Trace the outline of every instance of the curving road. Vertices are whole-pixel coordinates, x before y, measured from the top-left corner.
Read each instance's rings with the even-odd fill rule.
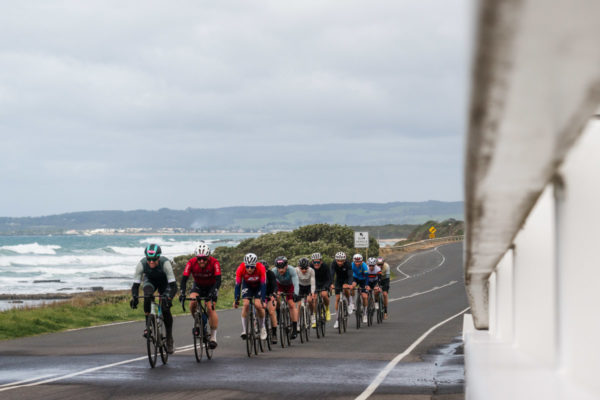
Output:
[[[145,354],[145,343],[142,338],[143,323],[138,321],[0,342],[0,399],[101,399],[118,398],[133,399],[196,398],[200,395],[212,399],[328,398],[353,399],[357,397],[375,399],[463,399],[464,370],[460,337],[462,329],[462,314],[468,306],[463,283],[462,256],[462,243],[453,243],[411,255],[392,264],[397,273],[390,289],[389,319],[382,324],[356,330],[351,316],[348,332],[341,335],[331,329],[333,318],[324,339],[316,339],[314,332],[309,343],[301,344],[298,338],[290,348],[278,348],[250,359],[245,354],[245,344],[239,337],[241,327],[239,310],[220,311],[219,344],[213,360],[196,363],[191,348],[191,318],[186,316],[175,317],[174,329],[176,354],[170,356],[168,365],[150,369]]]

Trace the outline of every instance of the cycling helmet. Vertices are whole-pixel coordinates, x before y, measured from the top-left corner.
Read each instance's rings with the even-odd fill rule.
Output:
[[[260,260],[259,262],[266,268],[268,269],[269,265],[267,261],[265,260]]]
[[[346,255],[345,253],[340,251],[335,254],[335,260],[339,260],[343,261],[346,260]]]
[[[253,253],[247,253],[244,257],[244,262],[246,266],[256,266],[257,260],[257,256]]]
[[[162,252],[160,246],[155,244],[149,244],[145,249],[144,253],[145,253],[146,258],[149,260],[156,260],[161,257],[160,256]]]
[[[377,265],[383,265],[385,261],[385,259],[384,258],[380,256],[380,257],[377,258]]]
[[[358,262],[362,262],[363,260],[363,256],[360,254],[358,253],[353,256],[353,261]]]
[[[312,254],[311,257],[312,260],[321,260],[322,258],[321,253],[317,252],[316,252]]]
[[[275,266],[278,268],[283,268],[288,265],[288,261],[286,257],[284,256],[278,256],[275,260]]]
[[[300,261],[299,259],[298,264],[299,268],[303,269],[307,269],[308,268],[310,263],[308,259],[309,258],[302,257],[304,258],[300,258]]]
[[[377,263],[377,259],[374,257],[369,257],[367,261],[367,265],[370,266],[375,266]]]
[[[195,250],[195,255],[198,257],[209,257],[211,253],[211,251],[209,247],[206,243],[202,242],[201,243],[200,242]]]

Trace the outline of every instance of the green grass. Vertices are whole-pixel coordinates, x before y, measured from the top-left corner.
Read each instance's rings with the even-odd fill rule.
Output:
[[[144,318],[142,303],[133,311],[129,306],[130,294],[118,293],[120,294],[101,294],[78,296],[64,302],[59,302],[36,308],[14,309],[0,312],[0,340],[4,340],[61,331],[69,329],[80,328],[109,323],[133,320],[140,320]],[[220,290],[217,309],[227,309],[232,307],[233,301],[233,287],[225,287]],[[184,313],[178,301],[174,300],[172,310],[172,315],[179,315]],[[189,312],[188,304],[185,305]]]

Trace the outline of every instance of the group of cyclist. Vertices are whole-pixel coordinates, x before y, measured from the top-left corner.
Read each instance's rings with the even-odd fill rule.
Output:
[[[298,334],[298,303],[304,296],[312,312],[312,327],[316,325],[315,314],[317,293],[321,293],[326,309],[326,320],[330,322],[329,297],[330,290],[335,290],[335,307],[337,312],[342,292],[348,302],[348,313],[352,314],[355,307],[353,298],[355,290],[360,291],[363,304],[366,308],[368,291],[373,290],[377,299],[383,294],[384,319],[388,319],[387,308],[390,279],[390,268],[382,257],[370,257],[365,264],[362,254],[355,254],[350,263],[344,252],[337,252],[330,267],[324,264],[321,253],[315,252],[309,258],[300,258],[297,267],[290,265],[286,256],[279,256],[274,260],[275,267],[270,269],[267,261],[258,259],[255,253],[247,253],[235,273],[234,308],[238,308],[242,299],[242,339],[246,338],[247,328],[245,324],[250,302],[254,302],[262,341],[268,338],[264,319],[270,317],[272,330],[271,341],[277,344],[277,296],[284,296],[289,306],[292,328],[291,338],[295,339]],[[161,247],[151,243],[144,249],[145,256],[137,263],[132,290],[131,308],[136,308],[139,303],[139,289],[143,278],[144,310],[147,319],[150,312],[153,293],[157,290],[162,299],[163,315],[167,338],[167,352],[173,353],[173,341],[172,330],[173,320],[170,308],[178,289],[171,261],[161,254]],[[211,248],[202,241],[195,247],[194,256],[185,265],[180,284],[180,302],[185,301],[188,280],[191,274],[193,281],[189,296],[192,300],[189,307],[193,316],[196,311],[197,297],[206,298],[210,331],[209,346],[214,349],[217,345],[218,316],[215,309],[221,282],[221,270],[219,261],[211,255]],[[333,328],[338,328],[337,318]],[[366,324],[366,313],[362,319]],[[201,332],[193,331],[197,337]]]

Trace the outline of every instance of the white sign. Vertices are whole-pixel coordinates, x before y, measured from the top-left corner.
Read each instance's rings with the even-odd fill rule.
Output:
[[[368,248],[369,246],[369,233],[367,232],[354,232],[354,247],[358,249],[359,248]]]

